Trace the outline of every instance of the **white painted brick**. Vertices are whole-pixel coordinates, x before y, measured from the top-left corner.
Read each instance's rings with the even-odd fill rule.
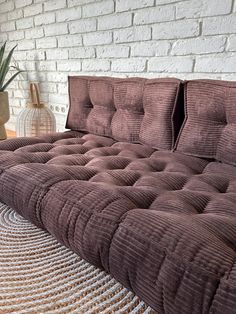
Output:
[[[26,60],[26,51],[17,51],[15,50],[14,54],[14,58],[16,61],[21,60]]]
[[[48,104],[49,100],[49,95],[47,92],[46,94],[42,93],[41,92],[40,97],[42,101],[43,102],[47,104]]]
[[[57,86],[58,92],[59,90],[61,94],[68,94],[68,83],[67,82],[65,83],[58,83]]]
[[[67,78],[68,74],[69,73],[65,73],[61,72],[62,73],[54,72],[48,72],[47,75],[47,80],[50,82],[66,82],[68,77]]]
[[[28,92],[28,80],[35,80],[41,82],[40,88],[44,99],[50,102],[48,106],[52,106],[57,119],[58,127],[64,130],[65,116],[68,109],[68,93],[67,76],[79,74],[125,76],[162,77],[170,75],[185,79],[207,78],[236,80],[235,72],[236,32],[236,15],[230,11],[234,1],[234,12],[236,12],[236,0],[230,0],[95,0],[0,0],[0,45],[7,40],[9,49],[15,45],[19,45],[13,56],[18,65],[28,70],[14,80],[9,89],[9,93],[12,112],[12,116],[8,126],[14,122],[20,106],[24,106],[28,99],[24,98]],[[33,17],[33,25],[18,30],[12,29],[12,23],[4,24],[12,21],[20,25],[28,17]],[[176,7],[176,18],[173,14]]]
[[[218,76],[218,79],[224,80],[228,80],[235,81],[235,74],[233,73],[225,73],[227,74],[222,73],[217,75],[217,74],[213,73],[215,74],[213,74],[215,78],[216,77]],[[206,74],[209,79],[209,76],[212,74],[208,73]],[[199,77],[199,74],[198,75]]]
[[[46,93],[56,93],[57,91],[57,84],[55,83],[44,82],[40,82],[39,84],[39,88],[41,92]]]
[[[83,6],[82,11],[83,17],[89,17],[102,15],[109,14],[114,12],[114,2],[110,0],[107,1],[104,1],[96,3],[97,2],[93,3]]]
[[[85,34],[83,35],[83,39],[84,45],[95,45],[110,44],[112,41],[112,33],[108,32],[92,32],[94,33]]]
[[[16,21],[16,28],[19,29],[25,29],[33,27],[33,18],[31,17],[27,18],[24,18]]]
[[[45,36],[52,36],[66,34],[68,33],[68,28],[66,23],[62,23],[58,24],[48,25],[44,26]]]
[[[98,17],[98,30],[107,30],[117,28],[122,28],[131,26],[132,22],[132,17],[131,13],[120,13],[122,14],[117,14],[113,15]]]
[[[84,20],[80,20],[75,22],[71,22],[69,25],[69,30],[71,34],[80,33],[86,33],[91,31],[95,31],[96,29],[96,20],[94,19],[88,19]]]
[[[37,61],[36,68],[39,71],[56,71],[56,62],[54,61],[39,61],[38,63]]]
[[[146,64],[146,60],[144,59],[134,58],[136,59],[129,59],[123,60],[125,59],[119,59],[112,61],[111,70],[115,72],[142,72],[145,70]]]
[[[7,18],[9,17],[5,14],[0,14],[0,23],[3,23],[9,21],[7,20],[11,20]]]
[[[7,41],[7,34],[5,33],[0,33],[0,42],[1,44]]]
[[[67,7],[66,6],[66,0],[50,0],[44,3],[44,11],[53,11]]]
[[[69,58],[74,59],[79,59],[90,58],[94,58],[95,56],[95,49],[91,47],[79,47],[77,48],[73,48],[69,49]]]
[[[140,8],[144,8],[146,7],[153,6],[154,4],[154,0],[131,0],[127,1],[123,0],[116,0],[116,11],[118,12],[132,10]]]
[[[156,5],[159,5],[173,3],[180,2],[180,0],[156,0]],[[189,1],[187,0],[181,0],[184,1]]]
[[[16,10],[16,9],[12,11],[7,14],[7,19],[10,20],[19,19],[23,17],[23,11],[20,9]],[[6,18],[6,15],[2,15],[5,16]]]
[[[48,73],[44,72],[32,71],[27,73],[28,79],[28,81],[46,81],[48,76]]]
[[[1,30],[2,32],[6,32],[15,30],[15,22],[13,21],[9,21],[11,22],[6,22],[1,24]]]
[[[0,11],[1,13],[5,13],[13,10],[14,9],[14,5],[13,1],[5,1],[5,3],[1,3],[0,6]]]
[[[26,51],[25,54],[25,60],[35,60],[33,61],[45,60],[45,51],[39,50],[34,50],[32,51]],[[15,57],[15,54],[14,55]]]
[[[131,56],[141,57],[142,56],[150,56],[148,57],[157,56],[163,56],[167,55],[169,50],[170,50],[171,45],[169,42],[163,41],[155,41],[153,42],[144,42],[136,43],[131,46]]]
[[[14,106],[11,107],[12,111],[12,113],[11,114],[16,116],[21,112],[22,108],[20,106],[19,108],[19,104],[17,107],[12,107]],[[19,99],[17,99],[16,103],[20,104],[19,103]],[[12,106],[12,103],[11,104]]]
[[[153,39],[171,39],[182,38],[193,37],[198,36],[200,31],[199,29],[199,25],[198,21],[194,20],[185,20],[181,21],[177,21],[162,23],[153,26]]]
[[[31,40],[21,40],[18,44],[18,50],[28,50],[35,49],[35,41]]]
[[[144,10],[140,10],[135,13],[134,18],[134,24],[145,24],[161,22],[166,21],[170,21],[175,19],[175,7],[173,6],[164,6],[160,7],[150,8]]]
[[[202,31],[203,35],[222,34],[232,33],[236,33],[236,15],[230,15],[226,16],[220,17],[207,18],[203,20]]]
[[[109,46],[97,47],[97,57],[100,58],[128,58],[129,54],[129,52],[130,48],[127,46],[116,45],[114,46]]]
[[[232,0],[192,0],[188,1],[183,1],[176,4],[176,17],[179,18],[195,18],[199,17],[210,16],[221,15],[230,13],[232,5]]]
[[[192,72],[193,64],[193,58],[189,57],[158,57],[156,58],[151,58],[148,62],[148,70],[152,72],[177,73],[181,73]]]
[[[24,15],[25,17],[32,16],[42,13],[43,9],[42,4],[36,4],[34,5],[28,6],[24,8]]]
[[[9,86],[11,89],[11,83],[8,87],[8,95],[9,97],[13,97],[13,90],[9,90]],[[13,82],[12,81],[12,83],[13,83]]]
[[[223,52],[225,47],[226,41],[226,37],[218,36],[214,36],[212,37],[200,37],[191,39],[179,40],[173,44],[172,50],[172,54],[175,55],[180,55],[199,54],[204,54],[218,52]]]
[[[9,51],[19,43],[16,42],[7,42],[6,51]]]
[[[68,95],[56,94],[50,94],[49,97],[49,103],[61,104],[64,105],[62,104],[68,103]],[[55,110],[59,112],[60,110],[60,106],[56,106]]]
[[[114,39],[115,43],[130,42],[139,41],[150,40],[151,38],[151,28],[146,26],[137,26],[135,27],[124,29],[114,31]]]
[[[66,49],[50,49],[52,50],[47,50],[46,53],[46,59],[49,60],[57,60],[68,59],[68,50]]]
[[[31,39],[42,38],[44,35],[43,29],[41,28],[31,28],[33,29],[29,29],[25,31],[25,38],[27,39]]]
[[[33,2],[33,0],[16,0],[14,1],[15,3],[16,8],[19,8],[24,7],[28,5],[31,5]]]
[[[55,17],[55,13],[46,13],[44,14],[40,14],[42,15],[35,16],[34,21],[36,26],[38,26],[54,23],[56,18]]]
[[[10,32],[8,33],[8,37],[10,41],[15,41],[20,40],[24,38],[24,31],[13,31],[15,32]]]
[[[58,61],[57,64],[57,70],[60,71],[68,72],[75,71],[80,71],[81,69],[81,62],[77,60],[67,60],[69,61],[64,62],[66,61]]]
[[[82,44],[82,36],[78,34],[74,35],[72,35],[68,34],[70,35],[65,35],[59,36],[57,37],[58,41],[58,47],[66,47],[81,46]]]
[[[68,7],[73,7],[85,4],[87,4],[95,1],[93,0],[69,0],[67,1],[68,3]]]
[[[17,64],[19,67],[20,68],[26,71],[26,72],[31,71],[35,71],[36,69],[36,63],[33,61],[29,61],[28,60],[21,62],[19,61]]]
[[[46,38],[38,39],[36,41],[36,45],[37,49],[54,48],[57,46],[57,41],[55,37],[48,37],[50,38]]]
[[[77,7],[77,8],[64,9],[56,12],[56,21],[59,22],[63,22],[67,21],[76,20],[80,18],[81,18],[81,7]]]
[[[110,69],[110,62],[107,60],[96,59],[92,59],[90,60],[83,60],[82,63],[82,70],[85,71],[93,71],[91,72],[98,71],[109,71]]]
[[[225,72],[236,72],[236,55],[230,56],[232,55],[222,55],[220,56],[214,55],[212,56],[202,57],[198,57],[196,58],[195,71],[198,72]]]
[[[236,35],[231,35],[228,40],[228,45],[227,50],[230,51],[236,51]]]
[[[22,81],[22,80],[18,82],[18,87],[20,88],[28,91],[29,89],[29,82],[27,81]]]
[[[11,88],[18,89],[19,87],[19,85],[17,81],[15,80],[14,79],[11,83]]]

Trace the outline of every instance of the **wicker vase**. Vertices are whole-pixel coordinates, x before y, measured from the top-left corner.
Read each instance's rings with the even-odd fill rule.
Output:
[[[18,137],[27,136],[38,136],[56,131],[56,123],[55,118],[53,114],[50,109],[45,106],[45,104],[40,101],[39,91],[37,83],[30,83],[30,87],[31,103],[27,104],[26,108],[21,111],[17,119],[16,133]]]

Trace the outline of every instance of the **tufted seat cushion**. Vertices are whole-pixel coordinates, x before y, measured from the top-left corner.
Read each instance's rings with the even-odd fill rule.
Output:
[[[118,141],[113,138],[73,131],[36,138],[11,139],[0,143],[0,201],[5,202],[39,227],[46,229],[62,243],[72,249],[93,264],[106,270],[127,287],[131,289],[159,313],[177,314],[204,313],[231,313],[236,304],[235,274],[236,240],[236,168],[233,166],[189,156],[177,152],[159,151],[148,145]]]

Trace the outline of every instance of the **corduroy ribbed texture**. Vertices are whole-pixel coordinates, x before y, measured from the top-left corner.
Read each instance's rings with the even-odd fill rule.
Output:
[[[233,314],[232,309],[236,308],[235,279],[235,269],[236,218],[235,214],[236,194],[236,167],[189,156],[177,152],[159,151],[145,145],[116,141],[111,138],[71,131],[71,132],[37,138],[11,139],[0,143],[0,199],[38,226],[47,230],[61,242],[92,264],[109,272],[122,284],[132,290],[143,300],[160,314],[193,313],[216,313]]]
[[[121,79],[108,77],[92,77],[74,76],[69,78],[70,107],[67,122],[67,128],[74,130],[85,131],[95,134],[104,136],[108,136],[121,141],[136,142],[146,144],[158,149],[164,149],[168,150],[173,148],[176,131],[173,122],[176,109],[176,104],[181,84],[180,80],[174,79],[154,79],[132,78]]]
[[[25,314],[70,314],[74,313],[85,314],[102,314],[119,313],[142,314],[154,314],[155,312],[130,291],[129,291],[108,274],[96,268],[82,259],[77,255],[60,244],[51,236],[47,233],[39,229],[26,220],[6,205],[0,203],[0,313]]]
[[[177,143],[177,150],[194,156],[209,158],[213,158],[220,161],[236,165],[236,83],[234,82],[207,80],[188,81],[185,86],[185,112],[186,116],[184,124]]]
[[[47,230],[61,242],[88,261],[112,274],[117,280],[130,289],[160,314],[214,314],[236,314],[235,266],[236,236],[236,166],[228,164],[234,159],[234,139],[227,137],[225,131],[234,127],[234,110],[230,100],[234,100],[233,83],[199,82],[187,82],[186,87],[187,110],[189,103],[193,123],[189,125],[188,109],[185,125],[179,138],[179,149],[186,142],[191,148],[186,153],[156,150],[157,145],[172,147],[173,129],[179,130],[182,108],[181,98],[173,102],[179,82],[133,79],[121,80],[82,78],[71,78],[70,87],[71,107],[68,120],[82,131],[72,131],[35,138],[11,139],[0,143],[0,199],[36,225]],[[220,162],[187,155],[189,154],[202,155],[222,160]],[[224,153],[221,141],[229,143]],[[86,130],[105,135],[85,134]],[[199,141],[194,142],[196,129]],[[222,127],[223,121],[227,121],[227,125]],[[225,106],[221,103],[226,99]]]

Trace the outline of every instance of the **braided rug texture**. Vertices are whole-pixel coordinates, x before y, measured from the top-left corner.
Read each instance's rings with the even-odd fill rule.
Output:
[[[44,231],[39,229],[23,218],[6,205],[0,203],[0,313],[15,313],[19,314],[24,313],[87,313],[91,314],[100,313],[116,313],[151,314],[156,313],[149,307],[148,307],[131,292],[125,288],[109,275],[91,265],[85,261],[68,249],[59,244],[54,238]]]

